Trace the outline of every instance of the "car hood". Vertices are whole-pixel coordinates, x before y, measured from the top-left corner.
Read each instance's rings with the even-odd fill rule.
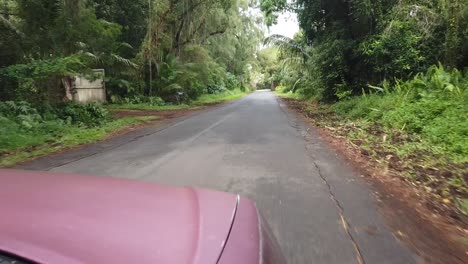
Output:
[[[226,242],[238,204],[238,196],[229,194],[198,189],[167,187],[149,183],[108,177],[96,177],[8,170],[0,170],[0,250],[40,263],[70,263],[216,263]]]

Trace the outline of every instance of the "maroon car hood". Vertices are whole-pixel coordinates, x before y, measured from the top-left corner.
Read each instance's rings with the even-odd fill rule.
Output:
[[[6,170],[0,170],[0,251],[11,253],[36,262],[49,264],[102,263],[216,263],[225,244],[237,205],[238,198],[234,195],[190,188],[181,188],[165,187],[149,183],[106,177],[92,177]]]

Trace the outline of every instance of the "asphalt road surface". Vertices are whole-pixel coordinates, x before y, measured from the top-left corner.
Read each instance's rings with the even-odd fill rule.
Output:
[[[276,234],[288,263],[375,263],[379,264],[390,263],[406,264],[419,262],[416,255],[399,242],[386,226],[383,218],[380,214],[371,188],[341,159],[323,143],[313,130],[308,130],[304,124],[283,107],[271,91],[258,91],[242,99],[202,112],[161,129],[146,130],[146,133],[132,139],[117,139],[103,146],[79,150],[81,154],[66,158],[62,165],[49,163],[40,160],[28,168],[33,169],[49,169],[53,171],[66,172],[104,176],[108,175],[172,185],[205,187],[245,195],[255,201]],[[62,156],[71,154],[59,154],[54,159],[56,163]]]

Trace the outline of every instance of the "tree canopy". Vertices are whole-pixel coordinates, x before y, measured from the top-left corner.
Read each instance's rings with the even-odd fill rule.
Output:
[[[119,0],[0,0],[0,98],[6,99],[59,100],[62,85],[71,76],[88,72],[94,68],[104,68],[106,72],[107,89],[110,97],[138,94],[165,96],[173,95],[177,91],[187,93],[192,99],[208,91],[208,86],[219,90],[244,87],[248,83],[249,75],[246,67],[255,60],[255,53],[263,37],[261,29],[262,18],[248,11],[254,3],[247,0],[164,0],[160,1],[148,0],[123,1]]]
[[[300,63],[304,63],[303,75],[309,77],[303,79],[304,93],[328,100],[333,100],[347,95],[359,93],[369,84],[376,85],[386,80],[392,81],[394,78],[407,79],[439,62],[449,67],[462,68],[468,66],[468,4],[466,0],[410,0],[406,1],[384,0],[373,1],[365,0],[350,1],[346,0],[331,0],[327,1],[311,0],[288,1],[284,0],[261,0],[261,8],[270,23],[275,23],[278,12],[291,10],[297,14],[302,34],[292,41],[276,37],[276,43],[284,47],[289,42],[288,50],[291,56],[297,55],[296,50],[307,50],[308,54]]]

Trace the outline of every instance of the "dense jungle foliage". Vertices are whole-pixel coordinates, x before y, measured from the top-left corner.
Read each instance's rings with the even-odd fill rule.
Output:
[[[60,102],[64,97],[64,88],[71,77],[80,74],[90,74],[90,69],[105,68],[108,97],[116,101],[137,95],[158,96],[170,102],[175,93],[184,91],[188,99],[194,99],[203,94],[217,93],[238,88],[247,90],[249,82],[249,66],[254,59],[254,55],[263,35],[260,29],[261,17],[249,12],[250,1],[218,0],[164,0],[160,1],[146,0],[125,1],[121,0],[0,0],[0,100],[25,100],[33,103]]]
[[[468,16],[468,1],[464,0],[331,0],[327,1],[311,0],[261,0],[261,8],[270,24],[275,24],[279,12],[296,12],[301,30],[293,39],[274,34],[265,40],[267,47],[259,52],[259,61],[263,66],[263,86],[275,88],[284,96],[309,102],[302,109],[320,125],[328,128],[341,138],[346,138],[351,145],[358,148],[385,169],[391,168],[427,192],[435,195],[444,205],[439,208],[446,208],[447,204],[455,204],[458,216],[468,223]]]
[[[263,38],[263,22],[261,13],[251,11],[255,2],[247,0],[59,0],[0,0],[0,166],[8,166],[25,159],[71,146],[101,139],[109,133],[128,125],[156,117],[113,118],[112,111],[119,109],[176,110],[238,98],[251,89],[251,70],[255,65],[255,54]],[[83,76],[91,80],[97,78],[92,69],[105,69],[107,107],[100,104],[79,104],[71,102],[74,76]]]
[[[424,72],[431,66],[440,63],[450,68],[462,69],[468,65],[468,2],[464,0],[380,0],[376,1],[362,0],[353,1],[341,0],[320,1],[316,0],[299,0],[290,2],[285,0],[263,0],[260,7],[269,18],[268,23],[275,23],[276,12],[288,10],[297,13],[301,31],[293,40],[282,36],[271,36],[266,41],[279,47],[279,59],[284,63],[270,77],[270,81],[282,80],[282,84],[298,91],[306,97],[314,97],[324,100],[331,101],[362,93],[362,89],[370,90],[369,85],[379,85],[385,80],[393,83],[396,79],[405,80],[410,79],[420,72]]]

